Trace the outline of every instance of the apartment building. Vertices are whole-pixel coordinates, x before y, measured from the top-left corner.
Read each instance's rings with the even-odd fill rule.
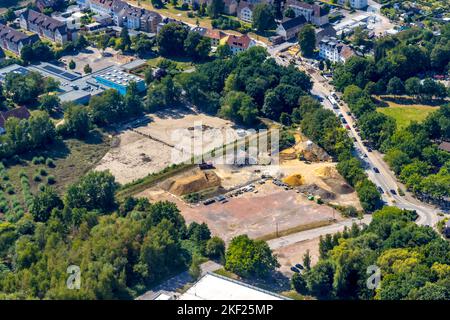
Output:
[[[250,38],[247,34],[245,34],[241,36],[230,35],[227,37],[225,42],[230,48],[232,53],[235,54],[242,52],[256,45],[255,41]]]
[[[346,5],[347,1],[349,3],[351,8],[358,9],[366,8],[368,5],[368,1],[366,0],[338,0],[338,4],[342,5]]]
[[[336,38],[325,38],[320,41],[319,46],[319,56],[324,59],[328,60],[334,63],[344,63],[351,57],[355,55],[355,52],[349,46],[339,42]]]
[[[66,24],[63,22],[55,19],[46,15],[30,9],[28,9],[21,14],[19,18],[20,20],[20,25],[22,29],[38,34],[39,36],[56,43],[63,44],[68,41],[68,32]]]
[[[0,24],[0,46],[2,49],[10,51],[16,54],[20,54],[22,48],[26,45],[31,45],[40,39],[36,34],[32,35],[28,35],[22,32],[16,30],[6,25]]]
[[[311,4],[296,0],[288,0],[286,3],[285,8],[291,8],[294,12],[296,17],[301,15],[305,17],[306,21],[310,22],[317,26],[321,26],[329,23],[328,16],[328,11],[324,10],[320,5],[315,4]]]
[[[252,23],[253,15],[254,4],[250,3],[246,1],[240,1],[237,10],[237,14],[239,18],[240,19],[246,22]]]

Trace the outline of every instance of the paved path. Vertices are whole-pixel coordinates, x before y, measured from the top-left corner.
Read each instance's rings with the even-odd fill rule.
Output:
[[[359,223],[369,224],[372,219],[372,215],[365,215],[363,219],[360,220],[356,218],[349,219],[330,225],[300,232],[267,241],[268,244],[272,250],[274,250],[294,244],[300,242],[312,239],[329,234],[333,234],[344,230],[345,227],[350,228],[353,223],[361,224]]]

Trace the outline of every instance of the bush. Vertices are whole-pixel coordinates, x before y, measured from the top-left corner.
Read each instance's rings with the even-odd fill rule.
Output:
[[[39,174],[35,174],[33,177],[33,180],[36,182],[38,182],[42,180],[40,175]]]
[[[38,188],[40,191],[44,191],[46,187],[46,185],[42,183],[41,182],[38,186]]]
[[[28,179],[28,177],[27,173],[23,170],[22,169],[19,173],[19,178],[24,178],[24,177]]]
[[[51,168],[54,168],[55,166],[55,164],[53,160],[54,159],[48,158],[45,163],[47,164],[45,165]]]
[[[3,178],[4,181],[9,181],[9,176],[6,174],[4,174],[2,178]]]
[[[38,172],[41,176],[46,176],[47,174],[47,170],[46,172],[45,168],[40,168],[39,167]]]
[[[15,193],[15,191],[13,187],[11,186],[10,186],[6,188],[6,192],[10,195],[16,194]]]
[[[36,165],[41,164],[43,164],[45,162],[45,158],[42,156],[38,156],[40,157],[33,157],[32,162],[32,164]]]
[[[49,175],[47,178],[47,183],[50,185],[54,184],[55,182],[56,184],[56,180],[54,176],[53,175]]]
[[[306,281],[302,275],[298,273],[294,273],[293,278],[292,276],[291,282],[292,288],[298,292],[298,293],[303,294],[303,295],[308,294],[307,284]]]

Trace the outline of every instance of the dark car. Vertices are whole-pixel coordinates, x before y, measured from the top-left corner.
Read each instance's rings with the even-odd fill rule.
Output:
[[[372,150],[370,147],[368,148],[367,149],[368,152],[372,152]]]
[[[394,189],[390,189],[391,194],[396,195],[397,195],[397,193]]]
[[[376,167],[374,167],[373,170],[375,173],[379,173],[380,172],[378,168]]]
[[[377,189],[379,192],[379,193],[383,194],[384,192],[384,190],[379,186],[378,185]]]
[[[290,270],[296,273],[300,273],[300,269],[299,271],[296,267],[293,266],[289,269],[292,269]]]
[[[303,270],[305,268],[300,264],[299,263],[294,266],[300,270]]]

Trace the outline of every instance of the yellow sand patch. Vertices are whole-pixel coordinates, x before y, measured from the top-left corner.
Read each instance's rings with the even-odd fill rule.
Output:
[[[283,183],[284,182],[290,186],[301,186],[304,182],[304,180],[301,174],[293,174],[283,179]]]
[[[331,166],[327,166],[325,167],[321,167],[314,170],[314,172],[317,176],[325,178],[332,178],[338,176],[338,173],[335,167]]]

